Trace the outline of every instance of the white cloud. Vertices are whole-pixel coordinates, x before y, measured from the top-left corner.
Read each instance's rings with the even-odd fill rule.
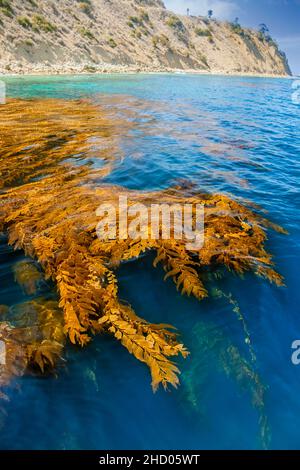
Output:
[[[167,8],[176,12],[186,14],[187,8],[191,9],[190,10],[190,14],[195,15],[200,15],[204,16],[207,15],[208,10],[212,9],[216,18],[221,19],[232,19],[240,12],[240,8],[234,1],[228,0],[163,0]]]

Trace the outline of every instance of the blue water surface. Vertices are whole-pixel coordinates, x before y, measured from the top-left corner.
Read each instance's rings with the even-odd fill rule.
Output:
[[[7,390],[11,401],[3,404],[0,449],[223,449],[300,448],[300,367],[291,363],[291,343],[300,337],[300,299],[299,276],[300,234],[300,106],[292,102],[292,80],[237,77],[179,75],[122,75],[6,78],[8,97],[92,98],[114,116],[119,116],[134,124],[119,131],[115,167],[105,181],[136,189],[162,189],[179,180],[191,180],[201,191],[220,192],[259,204],[273,221],[282,225],[290,232],[288,236],[269,231],[268,247],[286,283],[286,287],[278,288],[249,274],[242,279],[230,274],[213,285],[223,293],[200,302],[181,296],[171,281],[163,282],[163,271],[153,269],[151,256],[122,266],[119,273],[121,297],[129,301],[141,317],[154,322],[171,323],[179,329],[184,343],[191,353],[188,359],[180,361],[181,385],[177,390],[151,392],[149,371],[112,338],[99,336],[84,350],[67,347],[67,364],[59,370],[57,378],[22,377],[18,381],[18,387]],[[12,253],[3,240],[0,246],[0,304],[12,305],[25,300],[24,294],[13,279],[12,264],[23,257],[22,253]],[[250,333],[251,344],[245,341],[245,330],[237,315],[237,308],[241,312]]]

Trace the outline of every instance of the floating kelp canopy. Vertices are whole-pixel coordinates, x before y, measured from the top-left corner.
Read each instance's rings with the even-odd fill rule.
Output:
[[[161,384],[166,388],[170,384],[177,387],[179,371],[173,359],[179,355],[186,357],[188,353],[171,326],[149,323],[138,316],[129,305],[118,297],[117,267],[124,261],[136,258],[150,250],[156,253],[154,266],[161,263],[166,273],[166,278],[171,277],[183,294],[191,295],[201,300],[209,295],[201,274],[209,268],[212,272],[222,266],[239,274],[250,271],[279,285],[283,284],[281,276],[274,270],[271,256],[264,248],[268,228],[283,231],[245,205],[220,194],[201,194],[191,185],[183,185],[156,192],[133,191],[122,187],[101,184],[101,178],[113,169],[117,129],[124,124],[108,118],[103,109],[87,101],[47,100],[22,100],[14,99],[1,108],[1,130],[0,167],[2,192],[0,196],[0,230],[8,235],[9,244],[24,251],[27,256],[38,261],[46,279],[51,279],[57,287],[58,304],[40,300],[30,305],[36,319],[31,336],[23,341],[23,336],[6,323],[1,324],[1,339],[10,345],[8,355],[13,350],[22,357],[22,371],[36,364],[43,371],[55,366],[57,360],[62,354],[65,338],[83,347],[97,334],[107,333],[115,337],[135,357],[149,366],[154,390]],[[166,240],[155,240],[151,238],[100,240],[97,236],[97,208],[104,203],[110,203],[117,207],[120,196],[126,196],[129,207],[138,202],[148,207],[154,203],[203,205],[205,214],[204,245],[196,251],[187,249],[186,239],[178,240],[172,235]],[[14,274],[31,293],[38,277],[32,268],[17,266]],[[101,150],[101,138],[111,143],[111,149]],[[94,159],[103,160],[104,166],[98,169]],[[14,373],[10,365],[12,361],[8,358],[6,370]]]

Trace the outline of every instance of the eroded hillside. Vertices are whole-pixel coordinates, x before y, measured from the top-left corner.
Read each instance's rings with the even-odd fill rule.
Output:
[[[199,17],[177,15],[167,10],[161,0],[0,0],[0,69],[1,73],[24,72],[108,71],[149,70],[192,70],[212,72],[284,75],[291,74],[284,54],[280,52],[275,42],[254,30],[245,29],[235,25]]]

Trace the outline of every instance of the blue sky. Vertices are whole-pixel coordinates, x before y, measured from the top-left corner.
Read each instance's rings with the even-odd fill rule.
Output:
[[[300,75],[300,0],[164,0],[165,5],[170,9],[179,13],[186,13],[187,8],[190,8],[190,13],[196,15],[205,15],[209,8],[213,10],[216,18],[231,20],[238,16],[241,24],[245,26],[256,27],[261,23],[267,24],[273,37],[277,40],[281,49],[285,51],[288,57],[290,65],[294,74]]]

